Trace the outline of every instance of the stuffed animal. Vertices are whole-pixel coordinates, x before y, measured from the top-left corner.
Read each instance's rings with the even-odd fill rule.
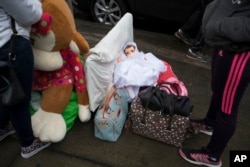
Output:
[[[32,116],[32,126],[35,136],[40,138],[41,141],[59,142],[65,137],[67,130],[66,124],[62,114],[70,99],[72,91],[75,90],[77,95],[77,100],[79,109],[78,114],[80,121],[87,122],[91,117],[91,112],[89,109],[89,101],[85,78],[84,70],[80,55],[84,55],[89,51],[89,47],[88,43],[85,39],[76,29],[73,14],[65,0],[41,0],[44,13],[40,22],[33,26],[33,30],[31,36],[33,46],[35,69],[34,75],[33,90],[41,91],[41,98],[40,105],[36,112]]]

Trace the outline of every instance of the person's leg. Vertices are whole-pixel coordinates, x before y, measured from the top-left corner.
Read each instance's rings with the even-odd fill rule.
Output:
[[[205,40],[203,35],[200,31],[197,37],[197,39],[195,39],[193,43],[191,48],[189,48],[187,53],[186,56],[191,59],[192,59],[205,63],[211,61],[211,57],[206,54],[203,52],[203,48],[205,45]]]
[[[214,68],[215,68],[212,72],[212,86],[213,94],[215,94],[214,99],[210,108],[211,113],[209,111],[206,117],[209,119],[213,119],[216,118],[213,127],[214,131],[210,141],[207,146],[208,151],[210,152],[210,156],[214,157],[219,159],[224,150],[235,131],[237,120],[238,107],[245,91],[250,80],[249,76],[250,70],[250,52],[246,52],[238,54],[221,50],[216,58]],[[216,112],[216,117],[214,117],[214,112]]]
[[[0,109],[0,141],[7,137],[8,136],[14,133],[15,132],[11,125],[10,124],[9,112],[9,108],[1,106]],[[5,45],[0,48],[0,61],[8,61],[9,47],[9,43],[11,42],[7,42]]]
[[[208,3],[209,3],[213,0],[200,0],[198,5],[197,6],[196,10],[194,12],[185,22],[181,28],[184,34],[189,35],[189,37],[193,38],[195,39],[200,31],[201,24],[203,15],[206,7]]]
[[[207,55],[203,52],[203,49],[205,45],[205,39],[204,34],[203,34],[201,29],[200,29],[197,35],[196,36],[196,37],[192,44],[191,48],[188,49],[188,52],[186,56],[189,58],[200,61],[201,62],[207,62],[211,61],[211,57]]]
[[[200,119],[191,119],[190,122],[191,126],[194,130],[195,134],[196,133],[200,132],[205,134],[211,136],[213,132],[213,128],[212,127],[214,122],[216,118],[216,112],[214,109],[217,104],[217,102],[219,99],[216,94],[212,94],[210,102],[209,108],[205,117]],[[212,58],[211,67],[212,75],[214,72],[212,71],[215,71],[215,67],[217,62],[213,60],[215,60],[218,54],[218,49],[213,49]],[[213,88],[212,86],[212,90],[213,92]]]
[[[197,52],[202,51],[202,50],[205,45],[205,38],[203,32],[202,34],[202,30],[200,30],[197,35],[191,47],[191,48],[193,52]]]
[[[2,107],[0,109],[0,141],[1,141],[7,137],[8,136],[15,133],[15,131],[11,123],[10,122],[9,116],[9,112],[8,108]]]
[[[0,130],[1,130],[5,129],[9,122],[9,115],[8,110],[4,109],[6,108],[1,107],[0,110]]]
[[[202,51],[202,50],[205,45],[205,38],[203,33],[200,27],[199,28],[199,29],[197,33],[196,32],[195,37],[194,44],[193,42],[191,49],[193,50],[191,51],[197,52]],[[200,3],[200,12],[202,13],[201,16],[200,24],[201,26],[201,22],[206,6],[213,0],[201,0]]]
[[[197,38],[197,36],[200,30],[202,19],[205,9],[207,4],[213,0],[200,0],[199,3],[198,5],[197,3],[197,7],[193,14],[188,18],[182,26],[182,27],[178,29],[175,33],[175,36],[181,40],[188,45],[191,45],[192,47],[195,38]],[[195,56],[198,57],[199,55]],[[203,59],[202,61],[204,62]]]
[[[199,31],[201,24],[201,22],[203,14],[201,10],[199,9],[201,8],[197,8],[197,9],[185,22],[180,29],[182,30],[184,34],[189,36],[191,38],[195,38]]]
[[[24,38],[19,36],[16,40],[15,46],[16,60],[12,62],[13,67],[17,75],[20,82],[25,93],[25,99],[20,103],[16,105],[9,108],[10,119],[15,129],[21,145],[21,156],[24,158],[28,158],[34,155],[47,147],[52,143],[48,142],[43,142],[38,139],[34,137],[31,122],[31,117],[29,109],[30,102],[31,96],[34,67],[34,59],[32,49],[29,41]]]
[[[20,103],[14,106],[10,107],[10,111],[9,112],[11,121],[16,131],[18,137],[22,146],[25,147],[31,145],[35,138],[33,135],[33,133],[31,125],[31,116],[29,110],[30,99],[31,99],[32,82],[34,67],[34,62],[33,53],[30,44],[28,40],[22,37],[17,37],[15,40],[15,47],[14,45],[16,56],[16,60],[11,61],[13,67],[25,93],[25,99]]]
[[[212,124],[214,131],[209,143],[206,148],[200,149],[193,149],[181,148],[179,151],[180,156],[189,162],[195,164],[218,167],[222,165],[220,158],[225,148],[235,131],[237,119],[238,107],[247,86],[250,80],[250,52],[240,53],[242,54],[236,54],[232,52],[226,52],[224,49],[216,48],[213,56],[212,67],[212,81],[211,83],[213,94],[211,101],[210,107],[206,116],[205,121],[207,124],[213,122]]]

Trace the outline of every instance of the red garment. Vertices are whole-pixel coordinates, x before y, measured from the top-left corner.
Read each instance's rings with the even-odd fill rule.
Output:
[[[171,64],[170,66],[167,62],[163,61],[165,65],[167,70],[161,73],[160,73],[159,77],[157,81],[157,83],[162,82],[164,82],[168,80],[168,79],[173,77],[174,78],[178,79],[176,75],[174,73],[172,69]]]

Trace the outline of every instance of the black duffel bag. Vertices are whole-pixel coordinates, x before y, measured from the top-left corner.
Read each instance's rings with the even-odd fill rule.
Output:
[[[151,86],[147,87],[140,91],[138,95],[142,104],[143,107],[154,111],[161,111],[165,114],[171,114],[169,115],[175,114],[184,116],[188,116],[192,113],[193,105],[190,100],[187,96],[180,96],[177,88],[175,88],[175,84],[168,82],[162,82],[160,83],[159,83],[155,86]],[[171,87],[174,87],[177,93],[177,95],[171,92],[171,91],[167,85],[171,85]],[[168,91],[165,90],[167,89]]]

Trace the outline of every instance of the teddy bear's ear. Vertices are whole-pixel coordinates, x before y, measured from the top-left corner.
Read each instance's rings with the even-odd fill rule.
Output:
[[[63,48],[67,48],[69,45],[72,39],[73,34],[75,27],[74,23],[75,25],[74,18],[72,12],[69,7],[65,0],[42,0],[42,4],[43,12],[47,12],[51,14],[52,18],[52,20],[51,29],[55,35],[55,45],[53,49],[54,52]]]
[[[69,47],[70,44],[72,40],[75,42],[80,51],[80,54],[84,54],[88,53],[89,49],[89,45],[88,43],[82,35],[76,30],[76,26],[73,14],[69,6],[66,1],[67,0],[42,0],[42,4],[44,12],[49,12],[52,16],[52,24],[51,26],[52,30],[55,34],[56,42],[53,51],[58,50]]]

